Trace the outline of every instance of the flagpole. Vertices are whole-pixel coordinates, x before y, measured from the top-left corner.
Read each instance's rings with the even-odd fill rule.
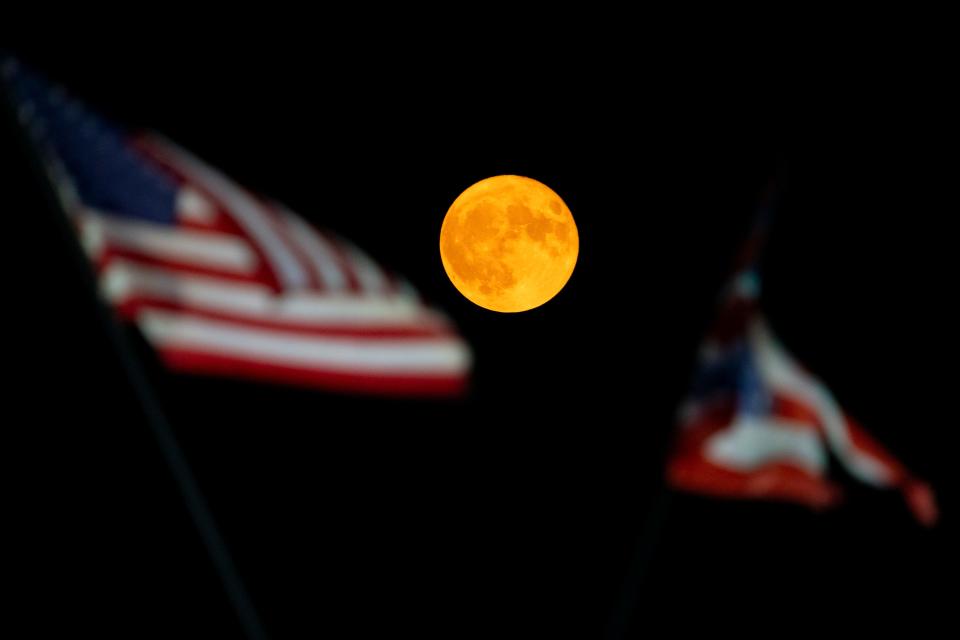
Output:
[[[194,524],[208,553],[242,627],[250,640],[265,640],[267,636],[251,599],[241,580],[235,564],[219,531],[211,512],[153,389],[145,370],[140,363],[129,338],[114,316],[112,311],[99,295],[95,278],[47,173],[26,132],[19,122],[14,104],[0,82],[0,102],[14,136],[19,140],[22,153],[44,194],[45,204],[65,239],[65,244],[80,267],[77,271],[83,274],[84,285],[96,301],[97,316],[142,409],[148,425],[159,447]],[[9,57],[0,54],[0,65],[9,64]]]
[[[625,577],[609,618],[605,634],[605,640],[625,640],[633,617],[633,612],[639,599],[657,547],[662,536],[673,495],[661,471],[653,503],[641,530]],[[747,268],[756,268],[762,259],[773,214],[784,186],[787,165],[783,158],[777,158],[776,171],[761,194],[756,214],[751,225],[751,230],[741,250],[734,260],[734,272]],[[668,460],[672,441],[668,438],[663,449],[662,461]]]
[[[637,540],[627,571],[608,621],[604,636],[605,640],[626,640],[633,616],[634,608],[638,602],[656,550],[663,532],[672,500],[672,493],[661,479],[652,505]]]

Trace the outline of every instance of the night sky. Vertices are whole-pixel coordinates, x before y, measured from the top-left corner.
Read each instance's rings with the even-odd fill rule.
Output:
[[[944,376],[930,361],[949,358],[946,274],[954,261],[941,226],[947,211],[935,194],[949,173],[929,149],[940,145],[930,122],[872,100],[799,101],[801,89],[761,90],[720,73],[668,74],[646,57],[621,56],[603,67],[541,56],[524,62],[464,61],[456,74],[430,56],[392,54],[370,64],[278,38],[274,45],[240,51],[204,44],[161,48],[129,37],[122,46],[22,47],[11,50],[113,120],[162,132],[247,186],[284,202],[308,219],[340,233],[413,282],[428,300],[449,312],[476,351],[471,392],[459,401],[392,400],[165,373],[138,335],[133,341],[271,637],[601,638],[639,543],[652,549],[627,636],[664,628],[684,632],[769,628],[761,620],[831,629],[835,620],[862,627],[895,619],[932,625],[944,619],[955,493],[945,432],[954,430],[947,411],[956,375]],[[61,627],[105,637],[233,637],[242,634],[98,319],[85,279],[6,124],[2,150],[10,251],[7,310],[15,319],[13,395],[6,428],[14,434],[14,501],[5,528],[15,531],[16,578],[38,637]],[[846,505],[821,515],[790,505],[726,502],[662,493],[660,470],[677,403],[685,392],[700,337],[764,187],[777,174],[782,192],[765,266],[763,301],[772,326],[795,356],[828,383],[846,409],[937,491],[944,514],[941,526],[929,532],[914,524],[897,493],[865,489],[832,468],[848,489]],[[479,179],[504,173],[532,176],[561,194],[579,225],[580,255],[573,277],[554,301],[524,314],[498,314],[476,307],[454,290],[441,266],[437,242],[443,215],[460,192]]]

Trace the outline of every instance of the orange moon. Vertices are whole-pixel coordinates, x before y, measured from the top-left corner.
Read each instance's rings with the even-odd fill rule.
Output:
[[[565,286],[575,267],[579,249],[579,237],[572,214],[562,199],[546,185],[530,178],[511,175],[501,175],[485,179],[469,187],[453,202],[444,219],[440,235],[440,250],[443,266],[452,283],[465,297],[481,307],[498,312],[521,312],[540,306],[552,298]]]

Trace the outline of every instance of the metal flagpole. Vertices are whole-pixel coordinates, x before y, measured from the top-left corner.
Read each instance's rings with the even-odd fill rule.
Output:
[[[54,216],[74,258],[83,267],[77,270],[83,274],[84,284],[95,298],[98,317],[146,418],[147,423],[159,447],[192,519],[242,626],[250,640],[265,640],[267,636],[250,597],[239,576],[237,569],[180,446],[127,336],[109,307],[100,297],[93,273],[46,171],[25,130],[20,124],[13,102],[0,81],[0,100],[14,135],[21,142],[22,152],[45,195],[45,208]],[[0,53],[0,65],[9,64],[10,58]]]
[[[605,640],[625,640],[633,617],[633,611],[640,597],[643,586],[665,525],[672,498],[672,494],[661,478],[661,483],[655,495],[654,502],[641,530],[623,582],[608,621],[604,636]]]

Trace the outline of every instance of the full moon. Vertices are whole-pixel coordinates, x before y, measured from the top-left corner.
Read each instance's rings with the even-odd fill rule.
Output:
[[[562,199],[546,185],[530,178],[511,175],[501,175],[485,179],[470,186],[453,202],[444,219],[440,235],[440,252],[444,269],[455,287],[467,298],[479,306],[498,312],[525,312],[546,303],[563,288],[574,270],[579,250],[579,237],[571,212]]]

